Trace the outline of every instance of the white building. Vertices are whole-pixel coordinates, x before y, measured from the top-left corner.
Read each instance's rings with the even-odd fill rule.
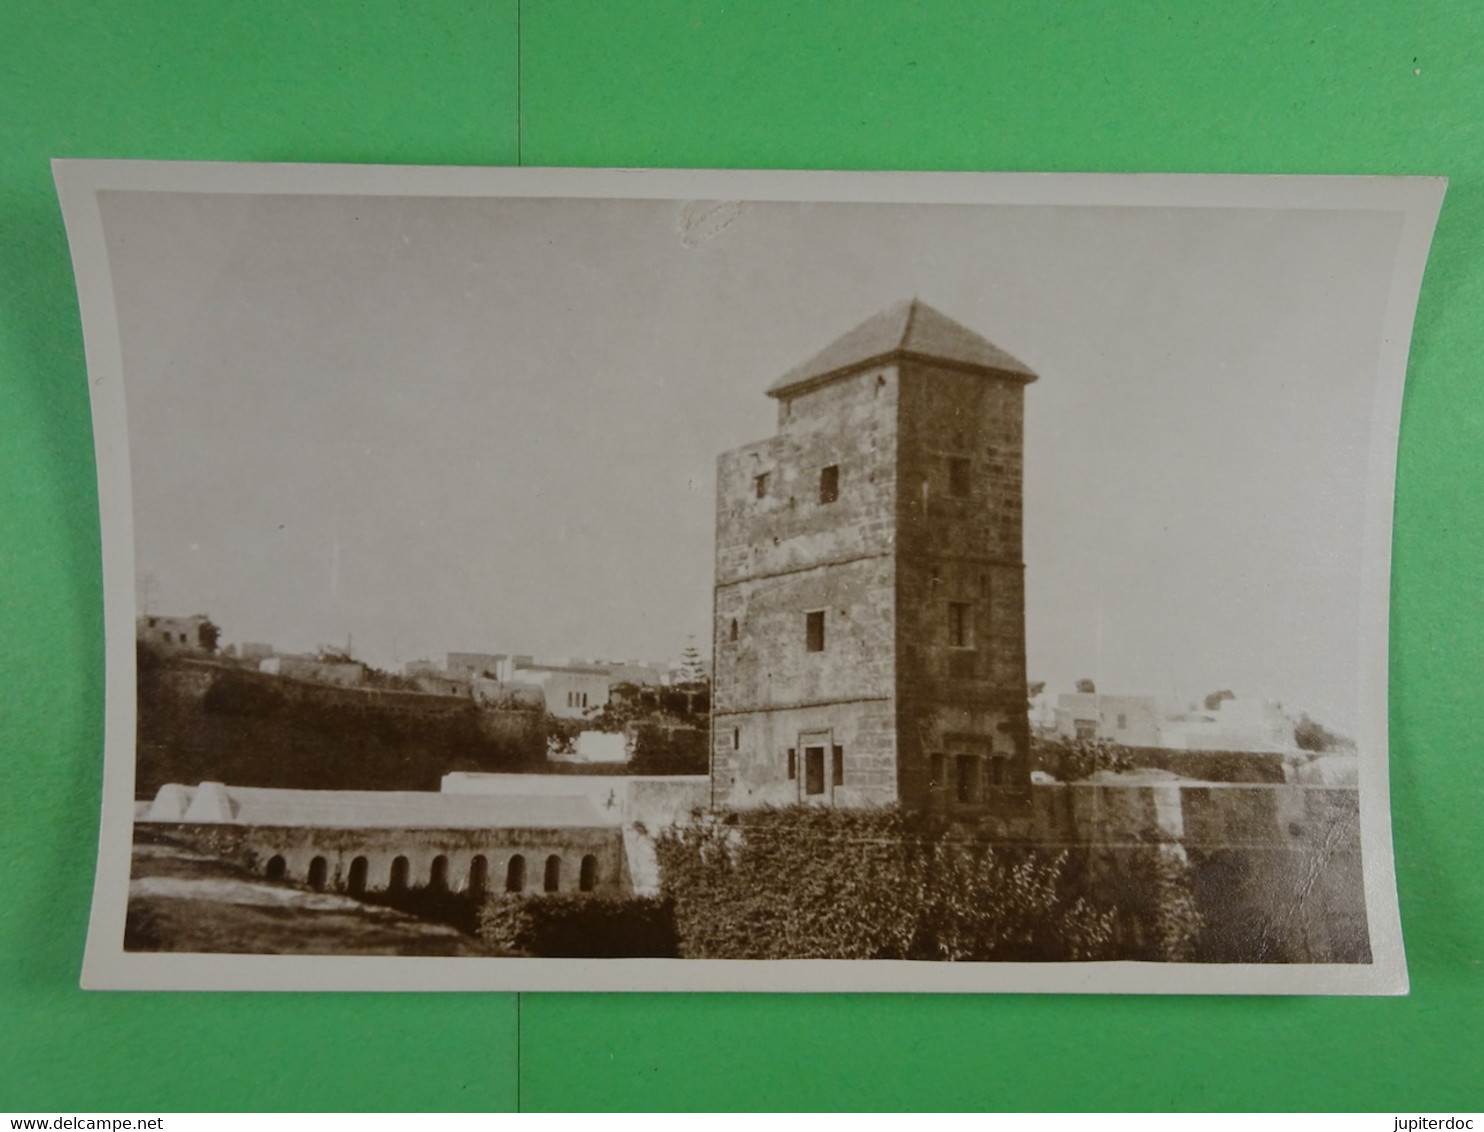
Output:
[[[1213,751],[1288,752],[1296,750],[1294,731],[1297,720],[1276,701],[1236,698],[1223,699],[1213,708],[1161,701],[1151,696],[1128,696],[1078,692],[1058,695],[1055,711],[1055,735],[1067,739],[1104,740],[1128,746]]]

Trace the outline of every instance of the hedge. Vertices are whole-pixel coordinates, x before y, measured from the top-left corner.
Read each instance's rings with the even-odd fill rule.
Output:
[[[652,897],[611,898],[584,894],[518,895],[497,894],[485,901],[480,918],[480,937],[492,952],[527,956],[611,958],[634,957],[670,958],[678,955],[673,914],[668,901]]]
[[[800,806],[721,814],[695,814],[656,837],[662,896],[672,903],[680,956],[699,958],[803,958],[1013,961],[1066,961],[1123,958],[1185,959],[1201,925],[1189,895],[1188,868],[1173,847],[1151,846],[1117,860],[1118,900],[1101,897],[1099,865],[1086,853],[999,846],[963,839],[892,809],[857,811]]]

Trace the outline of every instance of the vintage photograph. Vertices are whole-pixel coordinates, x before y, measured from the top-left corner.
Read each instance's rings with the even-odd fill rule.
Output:
[[[1386,792],[1387,599],[1396,436],[1413,313],[1443,184],[1421,179],[929,175],[432,169],[59,162],[58,182],[76,264],[97,433],[109,664],[105,796],[85,986],[150,988],[863,990],[1405,993]]]

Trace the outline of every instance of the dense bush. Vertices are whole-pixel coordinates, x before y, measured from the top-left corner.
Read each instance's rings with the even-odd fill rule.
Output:
[[[651,897],[609,898],[586,895],[499,895],[491,896],[483,906],[479,932],[487,948],[499,953],[548,957],[676,957],[677,947],[673,915],[668,901]]]
[[[1007,961],[1053,961],[1110,958],[1120,953],[1116,909],[1090,896],[1087,869],[1072,867],[1067,853],[985,846],[921,824],[892,809],[854,811],[792,806],[727,815],[694,814],[690,823],[673,826],[656,838],[662,895],[673,903],[680,955],[690,958],[830,958]]]
[[[635,724],[634,729],[634,752],[630,767],[631,773],[653,775],[701,775],[709,772],[709,730],[692,727],[668,727],[652,724]]]
[[[1122,771],[1132,768],[1126,750],[1108,740],[1093,739],[1043,738],[1035,737],[1031,746],[1031,768],[1043,771],[1059,782],[1074,782],[1086,779],[1103,770]]]

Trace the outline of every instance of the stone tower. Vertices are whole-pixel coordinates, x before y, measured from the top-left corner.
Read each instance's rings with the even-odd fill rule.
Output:
[[[798,803],[857,806],[893,803],[969,823],[1015,812],[1025,801],[1029,785],[1022,533],[1023,391],[1036,376],[1023,363],[916,299],[869,318],[767,390],[780,403],[777,435],[720,456],[718,470],[711,800],[722,809]]]

